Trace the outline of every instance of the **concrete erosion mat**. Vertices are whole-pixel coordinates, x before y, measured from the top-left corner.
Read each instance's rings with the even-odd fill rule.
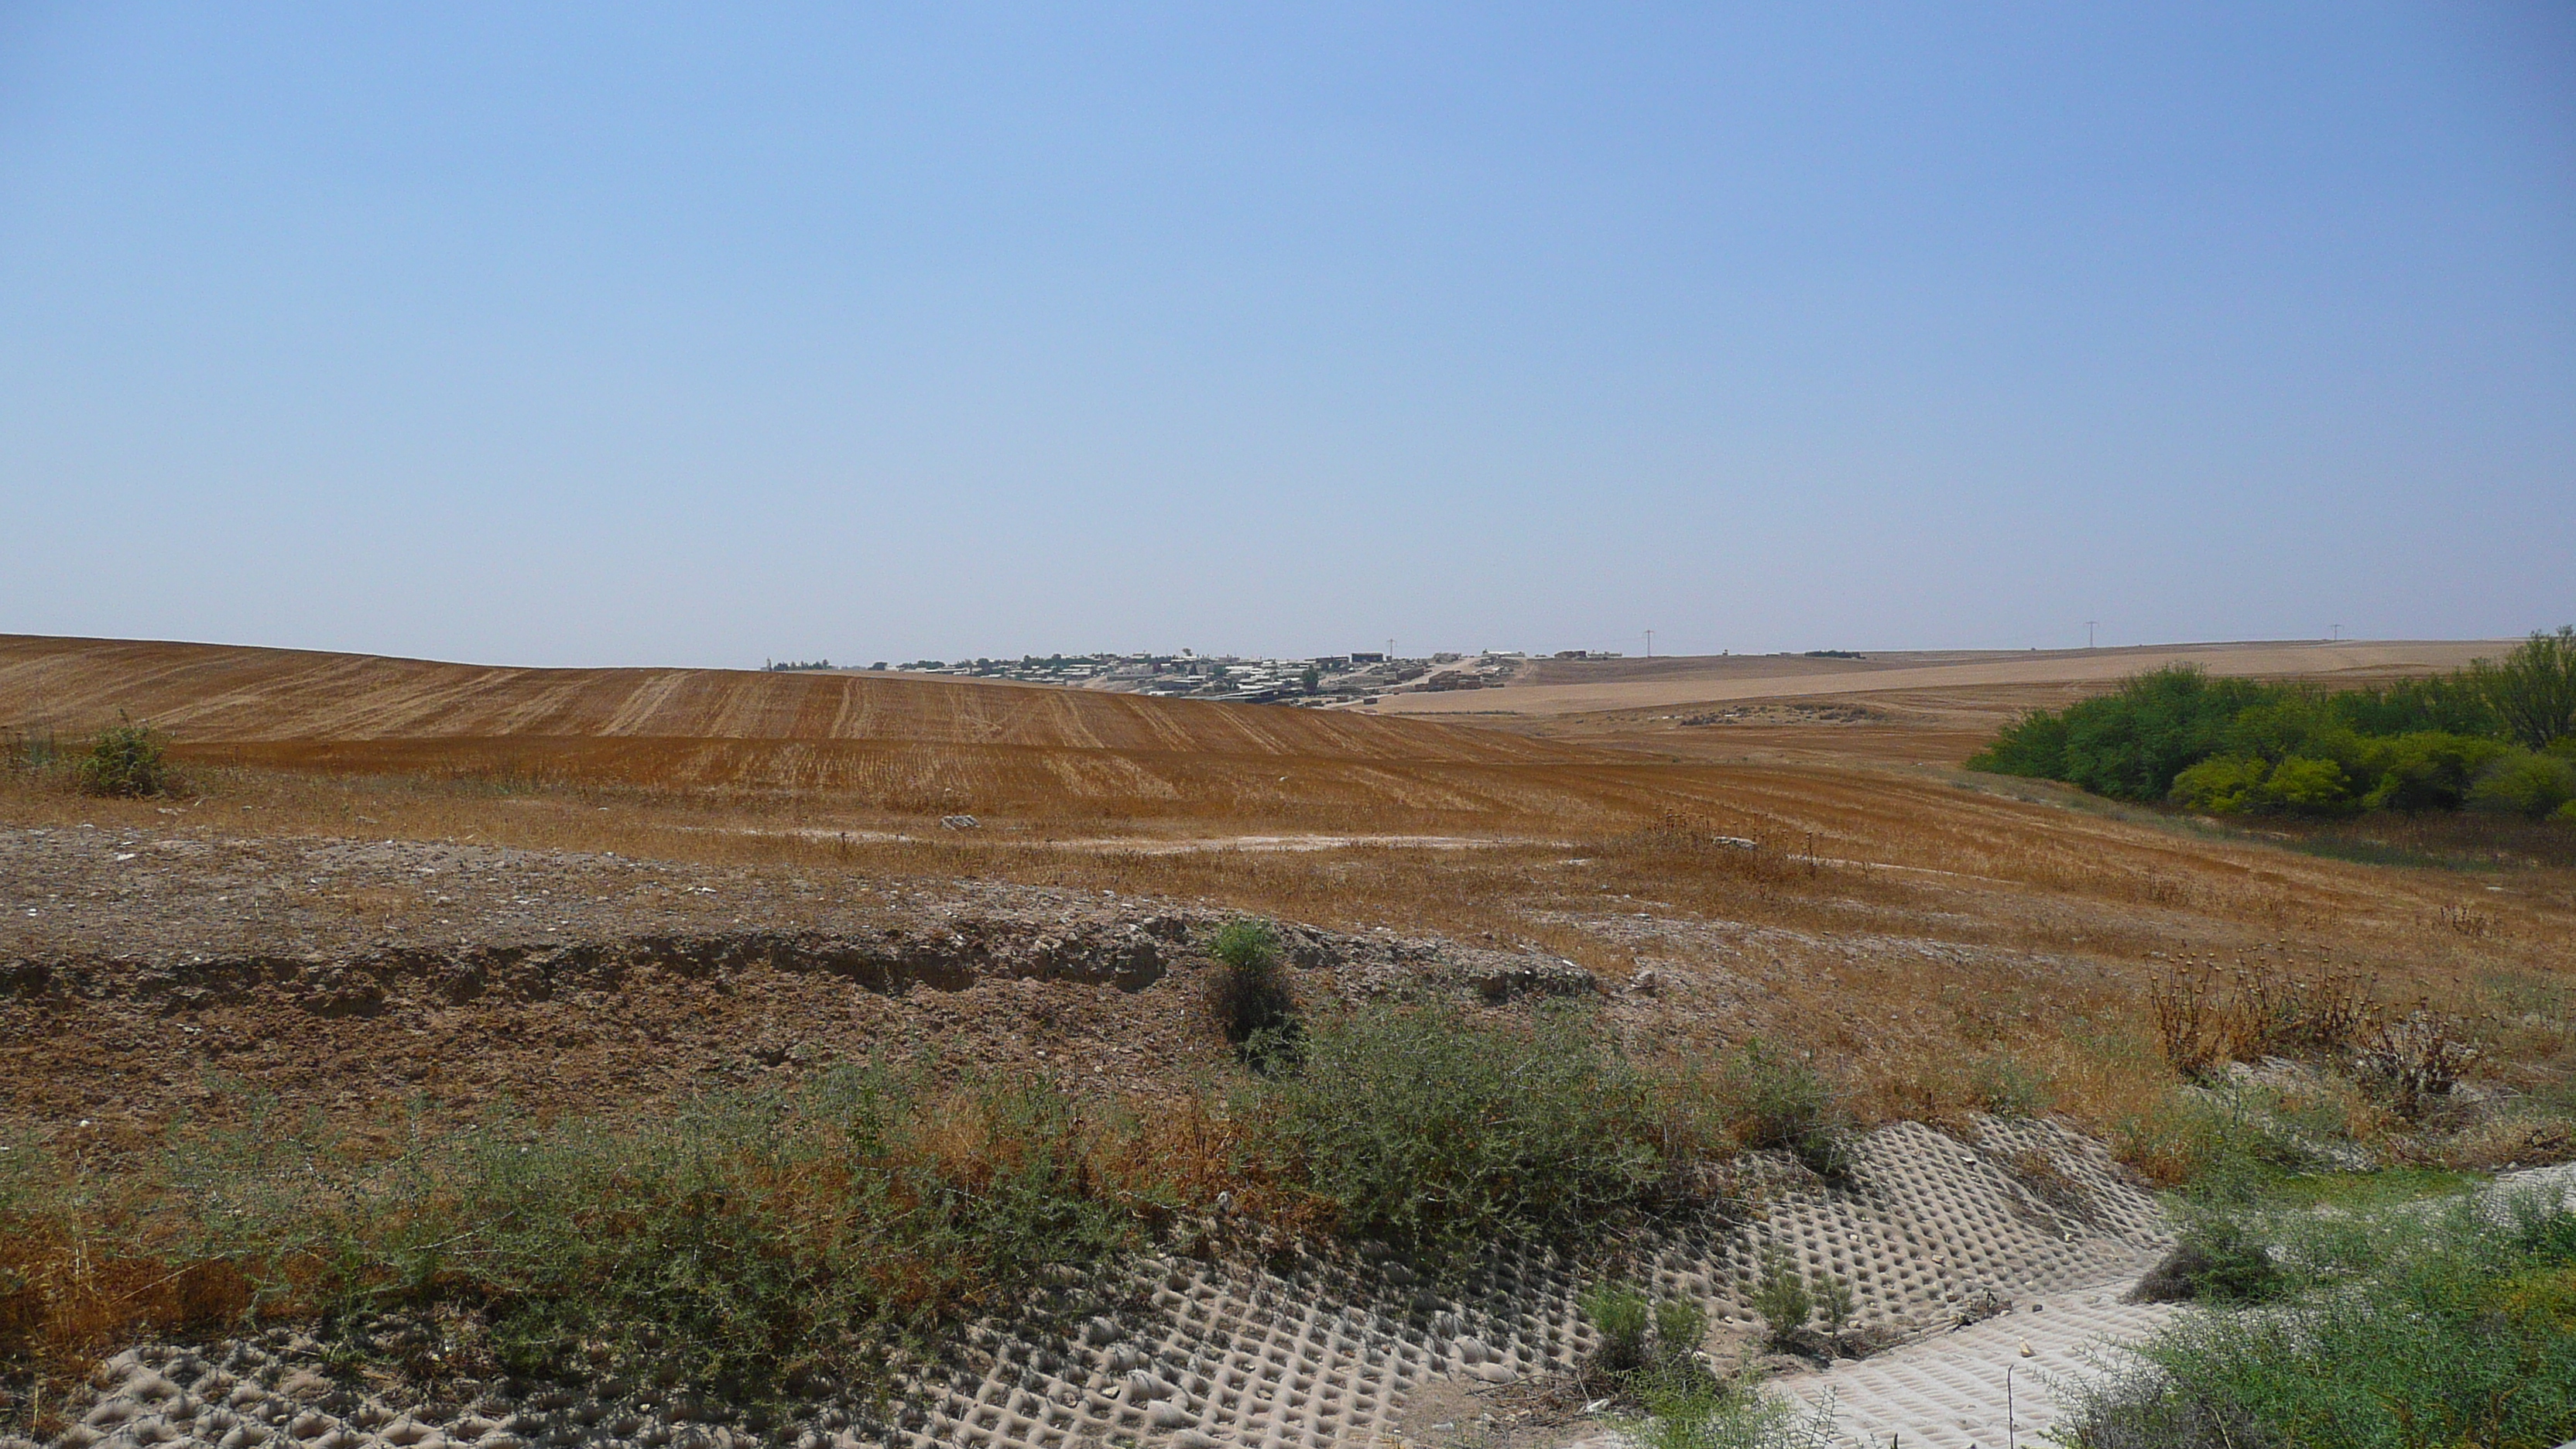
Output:
[[[1066,1449],[1089,1444],[1326,1446],[1451,1438],[1407,1417],[1412,1399],[1435,1383],[1479,1391],[1575,1370],[1593,1343],[1574,1301],[1583,1283],[1574,1265],[1547,1250],[1503,1247],[1445,1288],[1369,1251],[1259,1262],[1142,1255],[1075,1289],[1098,1310],[1067,1326],[987,1321],[958,1338],[940,1369],[914,1379],[884,1412],[849,1403],[810,1403],[795,1418],[757,1426],[720,1422],[705,1408],[627,1386],[492,1383],[460,1411],[426,1414],[324,1370],[318,1344],[282,1329],[260,1339],[136,1348],[110,1359],[62,1446],[193,1444],[319,1449],[570,1446],[929,1444]],[[1860,1325],[1934,1335],[2056,1294],[2091,1294],[2133,1275],[2166,1241],[2154,1202],[2118,1176],[2100,1145],[2050,1124],[1985,1120],[1974,1146],[1911,1123],[1884,1128],[1864,1138],[1849,1186],[1825,1186],[1785,1159],[1748,1160],[1748,1207],[1657,1232],[1631,1255],[1653,1293],[1702,1302],[1718,1347],[1755,1331],[1749,1299],[1764,1256],[1784,1253],[1813,1275],[1836,1274],[1853,1287]],[[1862,1393],[1867,1363],[1826,1376],[1874,1412],[1882,1395]],[[1903,1425],[1924,1444],[1952,1442],[1938,1421]],[[2036,1158],[2053,1169],[2045,1195],[2031,1185]],[[2069,1310],[2048,1322],[2081,1329],[2091,1320]],[[1555,1426],[1559,1441],[1580,1437],[1580,1423]],[[1924,1408],[1948,1414],[1933,1391]]]

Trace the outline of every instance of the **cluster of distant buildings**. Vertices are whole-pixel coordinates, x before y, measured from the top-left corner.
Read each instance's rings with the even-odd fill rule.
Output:
[[[1515,650],[1466,655],[1449,651],[1409,659],[1378,650],[1291,659],[1198,654],[1184,649],[1176,654],[1107,654],[1024,656],[1018,659],[924,660],[836,666],[827,660],[766,662],[771,671],[886,671],[1014,681],[1178,698],[1317,706],[1370,702],[1384,694],[1485,688],[1509,682],[1530,656]],[[1558,658],[1616,658],[1616,654],[1578,650],[1559,653]]]

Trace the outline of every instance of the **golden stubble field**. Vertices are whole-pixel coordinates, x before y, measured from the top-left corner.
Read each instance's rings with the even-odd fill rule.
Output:
[[[1797,1042],[1845,1079],[1870,1116],[1938,1115],[1963,1099],[1965,1063],[2009,1054],[2054,1078],[2061,1105],[2097,1128],[2114,1123],[2155,1075],[2146,994],[2182,966],[2369,978],[2390,1002],[2425,1001],[2477,1024],[2489,1078],[2520,1089],[2551,1089],[2576,1062],[2557,1001],[2576,974],[2576,872],[2534,862],[2470,870],[2361,864],[2299,852],[2293,841],[2082,799],[2055,786],[1971,775],[1955,765],[2001,719],[2109,684],[2089,678],[1847,694],[1826,710],[1807,697],[1445,723],[955,682],[685,670],[519,670],[206,646],[0,639],[0,727],[65,740],[123,713],[167,731],[187,786],[174,800],[116,802],[77,797],[21,771],[0,803],[12,824],[117,823],[198,833],[444,840],[618,853],[842,879],[996,880],[1152,897],[1333,927],[1542,947],[1653,1000],[1627,1016],[1656,1049],[1688,1056],[1755,1030]]]

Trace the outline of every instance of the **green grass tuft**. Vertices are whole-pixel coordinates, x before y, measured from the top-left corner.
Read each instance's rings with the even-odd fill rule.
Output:
[[[2504,1213],[2467,1195],[2436,1211],[2411,1203],[2371,1213],[2235,1214],[2223,1220],[2226,1255],[2262,1281],[2238,1296],[2259,1305],[2187,1317],[2146,1344],[2133,1365],[2078,1391],[2064,1437],[2079,1449],[2231,1449],[2274,1445],[2319,1449],[2419,1449],[2440,1444],[2546,1449],[2576,1433],[2576,1213],[2531,1199],[2510,1204]]]

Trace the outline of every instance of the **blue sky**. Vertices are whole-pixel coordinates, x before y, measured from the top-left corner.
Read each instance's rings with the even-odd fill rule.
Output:
[[[90,5],[0,9],[0,631],[208,639],[510,662],[732,664],[1189,646],[1235,652],[1596,647],[1671,652],[2081,644],[2291,636],[2494,637],[2576,619],[2576,10],[2564,5],[947,7]]]

